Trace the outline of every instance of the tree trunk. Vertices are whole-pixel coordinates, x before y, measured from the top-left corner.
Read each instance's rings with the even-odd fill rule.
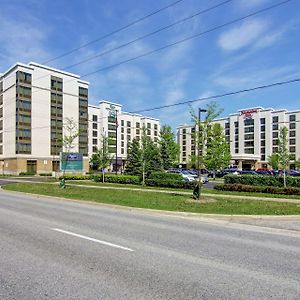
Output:
[[[286,170],[283,171],[284,184],[284,188],[286,188]]]
[[[104,169],[102,169],[102,182],[104,183],[105,182],[104,177]]]
[[[216,173],[214,169],[213,171],[213,180],[217,179],[216,178]]]

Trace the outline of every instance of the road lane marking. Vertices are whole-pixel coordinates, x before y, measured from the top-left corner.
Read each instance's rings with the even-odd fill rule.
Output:
[[[71,232],[67,231],[57,228],[51,228],[51,230],[52,230],[63,233],[73,236],[77,237],[91,241],[104,245],[120,249],[133,252],[135,250],[126,247],[115,244],[108,242],[100,240],[86,236]]]

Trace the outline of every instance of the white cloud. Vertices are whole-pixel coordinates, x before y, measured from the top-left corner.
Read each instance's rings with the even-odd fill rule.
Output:
[[[269,22],[263,20],[257,19],[252,20],[244,22],[240,25],[233,28],[226,32],[223,32],[219,38],[218,43],[220,47],[224,50],[229,51],[237,50],[244,47],[256,42],[261,36],[265,33],[269,26]]]
[[[24,16],[25,19],[0,16],[0,25],[1,31],[0,40],[2,55],[8,57],[4,64],[0,66],[3,68],[7,67],[18,61],[26,63],[32,60],[35,61],[42,61],[50,56],[44,45],[49,31],[43,25],[40,21],[32,17]]]
[[[282,67],[275,67],[267,69],[261,69],[260,67],[247,69],[229,74],[224,74],[214,78],[214,83],[229,89],[232,90],[239,88],[245,88],[263,84],[273,83],[271,82],[278,81],[287,80],[294,77],[298,72],[297,68],[293,66],[284,66]]]

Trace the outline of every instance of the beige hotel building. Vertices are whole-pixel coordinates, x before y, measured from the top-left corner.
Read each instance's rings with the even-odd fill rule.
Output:
[[[160,128],[159,120],[138,115],[122,112],[122,105],[105,101],[101,101],[98,106],[88,105],[88,94],[89,83],[80,79],[77,75],[35,63],[24,64],[18,63],[0,75],[0,174],[8,174],[15,175],[21,172],[27,172],[39,174],[59,171],[59,153],[66,150],[61,147],[65,118],[73,119],[77,126],[80,133],[71,152],[83,154],[83,172],[89,172],[89,159],[99,145],[102,133],[111,138],[109,148],[113,158],[111,169],[116,168],[120,171],[124,166],[127,154],[127,144],[135,137],[139,137],[143,126],[147,127],[147,133],[153,140],[157,139]],[[117,127],[113,113],[117,114],[118,125]]]
[[[288,141],[289,152],[291,153],[291,168],[295,168],[294,161],[300,159],[300,110],[294,111],[288,111],[284,109],[276,110],[271,108],[265,109],[261,107],[244,109],[223,118],[217,119],[212,123],[219,123],[224,128],[224,132],[227,140],[230,144],[230,149],[232,157],[232,163],[238,166],[239,169],[256,169],[261,167],[265,168],[268,167],[267,160],[270,155],[278,150],[278,142],[279,130],[281,126],[286,126],[288,129],[289,140]],[[180,162],[184,167],[188,162],[191,155],[196,154],[195,144],[193,138],[193,133],[196,127],[192,125],[180,125],[177,129],[177,140],[180,146]]]

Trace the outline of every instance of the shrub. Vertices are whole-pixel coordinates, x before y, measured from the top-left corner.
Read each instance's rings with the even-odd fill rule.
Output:
[[[139,176],[129,175],[105,175],[104,180],[104,181],[109,183],[128,184],[133,184],[138,185],[140,184],[140,180]],[[90,177],[96,182],[102,182],[102,175],[95,175]]]
[[[173,180],[182,181],[182,176],[179,174],[172,173],[160,172],[153,172],[149,177],[148,179],[161,180]]]
[[[52,173],[40,173],[39,176],[52,176]]]
[[[234,184],[251,185],[258,186],[279,187],[283,187],[284,185],[283,176],[273,176],[251,175],[243,175],[239,176],[235,175],[228,175],[224,176],[224,183],[227,184]],[[286,179],[287,186],[292,187],[300,187],[300,177],[297,177],[287,176]]]
[[[148,186],[164,187],[175,188],[191,189],[193,188],[195,183],[193,182],[184,182],[181,176],[180,180],[175,179],[153,179],[149,178],[145,180],[145,184]]]
[[[19,176],[30,176],[37,175],[33,172],[21,172],[20,171]]]
[[[238,184],[219,184],[214,187],[214,189],[222,191],[227,191],[246,192],[250,192],[265,193],[274,194],[293,195],[300,195],[300,188],[294,187],[286,187],[288,188],[269,186],[257,186]]]
[[[67,180],[86,180],[91,179],[91,176],[90,175],[74,174],[66,174],[63,176],[60,176],[59,179],[62,179],[64,177],[66,181]]]

